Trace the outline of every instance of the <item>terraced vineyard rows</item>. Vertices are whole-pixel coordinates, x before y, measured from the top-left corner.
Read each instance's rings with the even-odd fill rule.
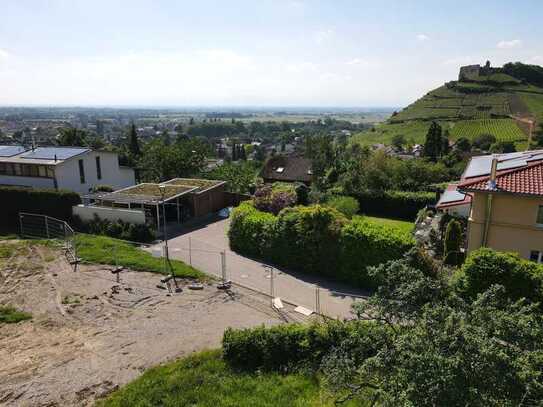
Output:
[[[512,141],[514,142],[528,139],[526,135],[519,127],[513,119],[485,119],[483,120],[477,120],[459,121],[452,125],[450,132],[452,138],[456,139],[460,137],[465,137],[469,139],[472,139],[482,134],[491,134],[495,136],[498,141]]]
[[[507,93],[503,92],[481,93],[463,93],[443,86],[430,92],[416,102],[410,105],[391,119],[392,124],[405,121],[422,119],[427,120],[451,120],[474,119],[487,119],[510,116],[511,112],[509,105],[509,98]],[[469,84],[473,87],[480,86],[477,84]]]

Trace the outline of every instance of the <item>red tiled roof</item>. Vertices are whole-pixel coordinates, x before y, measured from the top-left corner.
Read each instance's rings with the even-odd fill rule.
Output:
[[[523,167],[510,170],[498,171],[496,178],[496,185],[493,189],[489,184],[489,176],[479,177],[461,182],[457,188],[466,191],[484,191],[503,192],[526,195],[543,196],[543,161],[539,161]]]

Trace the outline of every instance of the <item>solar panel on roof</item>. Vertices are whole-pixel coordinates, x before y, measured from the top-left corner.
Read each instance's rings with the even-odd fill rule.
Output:
[[[33,151],[29,151],[21,155],[21,157],[32,159],[49,159],[53,160],[55,157],[59,160],[64,160],[78,155],[86,152],[91,150],[84,148],[77,148],[55,147],[38,147]]]
[[[538,154],[534,155],[527,160],[529,162],[539,160],[543,160],[543,152],[542,154]]]
[[[461,201],[465,199],[465,194],[461,193],[457,191],[453,191],[447,190],[448,191],[444,191],[444,192],[441,196],[438,203],[443,204],[452,202]]]
[[[467,178],[484,175],[489,174],[491,166],[492,160],[491,156],[482,156],[480,157],[474,157],[470,162],[466,171],[464,175]]]
[[[25,151],[25,148],[21,146],[0,146],[0,157],[11,157],[15,155],[19,154]]]
[[[497,168],[499,170],[511,169],[526,166],[528,162],[524,159],[514,159],[516,160],[512,160],[498,163]],[[490,168],[489,171],[490,173]]]

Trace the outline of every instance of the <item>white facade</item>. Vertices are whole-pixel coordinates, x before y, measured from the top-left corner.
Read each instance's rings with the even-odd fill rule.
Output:
[[[98,185],[108,185],[116,189],[122,188],[135,185],[135,174],[133,169],[126,167],[121,167],[118,163],[118,157],[116,153],[96,151],[92,151],[86,154],[74,157],[55,167],[55,175],[58,189],[64,189],[71,190],[82,194],[87,193],[94,187]],[[83,162],[84,183],[80,175],[79,161]],[[98,177],[97,157],[100,159],[101,178]]]
[[[48,154],[48,158],[40,158],[39,154],[35,157],[31,157],[34,151],[26,151],[8,156],[1,156],[3,147],[5,152],[10,146],[0,146],[0,185],[26,186],[36,188],[50,188],[70,190],[82,194],[88,193],[94,187],[100,185],[107,185],[117,189],[135,185],[135,174],[134,169],[120,166],[118,162],[118,155],[112,152],[98,151],[82,148],[75,148],[63,147],[59,148],[49,147],[35,149],[39,153],[40,149]],[[63,159],[56,157],[57,149],[61,158],[64,153],[68,158]]]

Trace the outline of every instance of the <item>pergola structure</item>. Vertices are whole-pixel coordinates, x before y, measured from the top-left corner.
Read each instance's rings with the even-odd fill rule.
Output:
[[[157,230],[161,229],[161,222],[160,207],[165,208],[166,205],[176,205],[177,222],[181,224],[181,206],[180,201],[182,198],[191,194],[200,194],[225,184],[225,182],[212,180],[200,179],[177,178],[161,183],[144,183],[122,189],[112,192],[99,192],[85,195],[84,199],[91,201],[100,206],[104,206],[131,209],[140,209],[144,210],[150,207],[156,211],[157,225]]]

